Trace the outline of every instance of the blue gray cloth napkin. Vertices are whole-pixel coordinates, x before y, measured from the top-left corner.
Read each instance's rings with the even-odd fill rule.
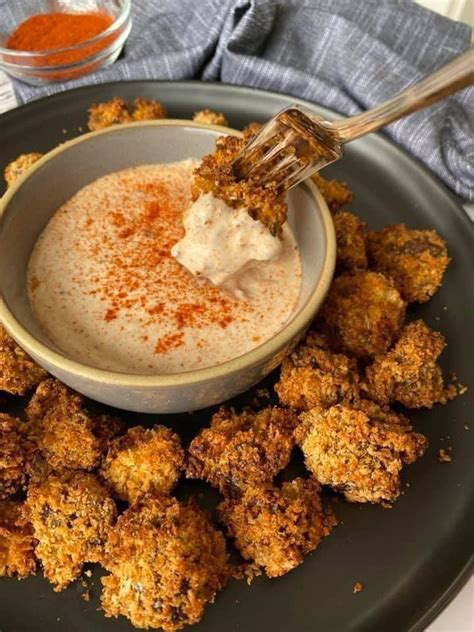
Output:
[[[33,87],[17,82],[15,86],[19,101],[24,102],[77,86],[123,79],[173,79],[196,78],[252,86],[291,94],[351,115],[376,105],[445,64],[471,46],[471,28],[447,19],[405,0],[132,0],[133,27],[123,55],[113,66],[81,79],[45,87]],[[420,159],[464,199],[474,200],[474,88],[470,87],[441,103],[387,126],[386,133]],[[10,9],[13,0],[0,0],[0,21],[13,27]]]

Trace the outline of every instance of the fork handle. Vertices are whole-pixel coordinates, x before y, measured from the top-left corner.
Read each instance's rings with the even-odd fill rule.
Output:
[[[426,107],[474,83],[474,48],[471,48],[438,71],[378,106],[358,115],[332,123],[331,128],[337,131],[341,144],[350,141],[377,130],[386,125],[406,115]]]

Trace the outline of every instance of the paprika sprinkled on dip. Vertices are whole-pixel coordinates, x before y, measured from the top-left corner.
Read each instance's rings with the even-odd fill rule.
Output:
[[[55,213],[35,245],[29,264],[28,274],[30,302],[40,323],[53,342],[70,357],[86,364],[105,369],[141,374],[170,373],[212,366],[238,356],[265,342],[282,328],[291,315],[298,301],[301,283],[301,263],[295,240],[288,226],[284,227],[281,250],[274,259],[246,267],[239,279],[239,290],[237,294],[192,274],[172,256],[172,249],[184,236],[183,219],[191,204],[192,173],[198,162],[190,159],[178,163],[135,167],[107,175],[84,187]]]

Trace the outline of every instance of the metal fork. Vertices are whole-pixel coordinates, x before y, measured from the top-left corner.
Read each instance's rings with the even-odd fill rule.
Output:
[[[355,116],[333,122],[323,120],[306,107],[292,105],[282,110],[264,126],[260,132],[252,138],[233,163],[234,174],[240,179],[250,179],[260,185],[273,188],[279,193],[283,193],[301,182],[312,174],[342,157],[342,145],[372,132],[406,115],[426,107],[474,83],[474,47],[433,74],[377,107]]]

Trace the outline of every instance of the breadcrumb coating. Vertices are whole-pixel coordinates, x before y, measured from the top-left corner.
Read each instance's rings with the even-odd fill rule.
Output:
[[[198,622],[202,617],[206,604],[214,602],[216,593],[224,587],[228,577],[228,565],[224,536],[212,526],[206,513],[191,502],[184,504],[171,497],[156,497],[146,495],[120,516],[115,526],[110,532],[103,566],[112,574],[102,578],[103,590],[101,602],[106,616],[111,617],[125,616],[138,628],[161,628],[167,632],[178,630],[186,625]]]
[[[399,476],[403,463],[412,463],[424,453],[428,443],[426,437],[411,430],[409,423],[404,417],[396,415],[393,411],[385,411],[372,402],[361,401],[356,408],[345,405],[336,405],[326,410],[316,408],[301,415],[302,424],[296,429],[296,436],[304,454],[306,466],[321,484],[326,484],[343,493],[348,501],[378,503],[395,500],[400,492],[400,480]]]
[[[323,537],[329,535],[332,527],[335,523],[333,517],[323,513],[319,491],[320,487],[316,480],[299,478],[285,483],[279,488],[271,486],[247,488],[240,499],[226,498],[218,507],[220,518],[227,528],[228,536],[234,538],[236,547],[246,560],[251,560],[271,578],[282,576],[303,562],[304,555],[315,549]]]
[[[316,406],[325,408],[338,403],[353,401],[358,395],[359,376],[357,366],[357,361],[344,355],[335,353],[330,350],[324,337],[311,331],[293,353],[283,361],[279,381],[274,387],[282,405],[288,406],[300,411],[306,411]]]
[[[431,407],[436,403],[444,403],[452,397],[451,390],[445,387],[441,369],[436,361],[446,345],[444,338],[440,333],[432,330],[420,319],[405,326],[398,341],[390,352],[383,356],[376,358],[372,365],[368,366],[366,370],[366,382],[364,387],[370,397],[381,404],[388,404],[396,401],[409,408]]]
[[[193,199],[204,193],[210,193],[223,200],[233,208],[246,207],[251,217],[256,220],[260,220],[270,231],[274,235],[279,235],[287,215],[287,206],[282,196],[278,196],[272,189],[259,186],[257,182],[247,179],[237,180],[232,169],[232,162],[245,147],[247,139],[230,136],[225,136],[217,138],[215,153],[204,156],[199,166],[195,169],[192,190]]]
[[[40,159],[44,154],[37,152],[31,152],[19,156],[7,165],[4,171],[4,177],[8,188],[18,179],[28,171],[32,165]]]
[[[35,573],[36,567],[36,559],[34,551],[36,542],[33,535],[33,529],[28,520],[23,502],[10,500],[0,500],[0,577],[9,577],[16,575],[19,579]]]
[[[25,470],[26,460],[26,433],[25,424],[19,420],[4,413],[0,413],[0,499],[5,498],[17,492],[26,482],[26,474]]]
[[[141,426],[137,426],[129,429],[126,434],[112,441],[100,472],[113,494],[124,501],[133,502],[146,492],[166,495],[173,489],[180,475],[184,462],[184,452],[181,445],[179,436],[164,426],[156,425],[151,429],[146,429]]]
[[[107,102],[92,105],[88,110],[89,114],[88,125],[89,130],[94,131],[104,129],[113,125],[132,122],[133,119],[130,113],[127,102],[123,99],[115,96],[113,99]]]
[[[47,372],[34,362],[16,343],[7,333],[5,329],[0,324],[0,391],[4,391],[16,395],[24,395],[47,376]]]
[[[116,507],[105,488],[94,474],[78,471],[67,471],[60,474],[50,474],[41,484],[30,486],[27,498],[27,505],[38,544],[36,548],[36,555],[42,564],[45,577],[54,585],[54,590],[59,592],[78,577],[84,564],[102,561],[105,542],[109,531],[116,518]]]
[[[399,336],[404,322],[406,305],[391,281],[381,274],[369,270],[352,273],[345,273],[334,280],[328,295],[318,316],[318,322],[330,343],[336,349],[361,358],[370,358],[386,353],[393,343]]]
[[[370,232],[367,238],[367,247],[372,268],[383,273],[392,278],[395,285],[404,299],[408,302],[427,302],[441,285],[444,273],[450,260],[445,241],[433,230],[407,229],[404,224],[390,226],[379,232]]]
[[[151,100],[140,97],[138,97],[133,101],[132,112],[132,117],[134,121],[142,121],[163,119],[167,117],[167,112],[165,106],[160,102],[156,100]]]
[[[258,412],[245,411],[237,415],[233,410],[222,407],[212,418],[210,427],[203,429],[194,439],[189,446],[186,473],[187,478],[204,479],[222,492],[230,495],[249,486],[257,485],[268,482],[288,464],[294,443],[294,429],[299,421],[292,411],[270,406]]]
[[[339,210],[344,206],[353,200],[353,193],[347,186],[345,183],[334,179],[330,180],[324,178],[321,174],[317,172],[311,176],[311,178],[320,191],[328,206],[331,211],[335,212]]]
[[[367,223],[363,222],[355,215],[343,210],[335,212],[333,218],[336,235],[337,246],[336,265],[337,272],[349,271],[366,270],[368,265],[366,249],[366,238],[365,234]]]
[[[192,120],[197,123],[209,125],[213,125],[228,126],[228,122],[224,114],[220,112],[216,112],[206,108],[206,109],[196,112],[193,115]]]

